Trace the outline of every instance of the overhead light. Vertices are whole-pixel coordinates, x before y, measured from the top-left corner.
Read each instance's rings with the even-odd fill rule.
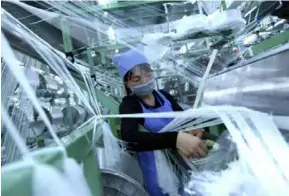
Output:
[[[118,53],[119,51],[119,49],[117,49],[116,48],[115,53]]]

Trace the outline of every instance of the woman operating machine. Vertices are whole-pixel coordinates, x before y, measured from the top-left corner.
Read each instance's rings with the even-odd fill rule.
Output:
[[[190,134],[182,132],[172,132],[160,133],[158,132],[174,119],[169,118],[122,118],[120,134],[122,139],[127,142],[129,149],[138,152],[138,158],[145,180],[148,191],[151,196],[160,196],[164,195],[161,190],[157,182],[157,178],[154,153],[153,153],[154,150],[168,149],[176,149],[187,156],[200,157],[206,156],[207,149],[201,139],[202,132],[199,130],[193,131],[194,134]],[[182,109],[172,96],[164,91],[160,90],[160,91],[154,89],[155,85],[153,73],[147,59],[139,50],[133,49],[117,55],[113,58],[115,63],[118,67],[119,71],[124,83],[127,95],[122,101],[119,108],[119,114],[152,113],[178,111],[182,111]],[[139,132],[139,125],[144,126],[149,132]]]

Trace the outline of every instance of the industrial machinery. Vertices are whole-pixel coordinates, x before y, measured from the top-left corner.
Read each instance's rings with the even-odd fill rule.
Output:
[[[142,43],[155,74],[157,89],[163,89],[168,92],[186,109],[194,105],[200,83],[204,80],[205,86],[201,93],[201,105],[228,105],[241,106],[272,114],[277,121],[289,117],[289,71],[288,67],[289,47],[288,1],[116,1],[97,1],[47,1],[2,2],[2,34],[8,41],[19,63],[19,68],[23,71],[57,135],[65,142],[68,155],[83,164],[86,179],[94,196],[106,195],[111,196],[138,196],[147,195],[141,172],[135,157],[123,152],[120,161],[114,167],[106,165],[102,149],[101,136],[97,142],[98,147],[92,152],[91,145],[96,129],[100,132],[101,126],[92,125],[90,120],[97,114],[117,114],[119,104],[124,96],[123,84],[111,56]],[[1,69],[1,93],[2,103],[26,144],[33,151],[55,144],[47,127],[8,65],[2,60]],[[6,166],[21,159],[21,154],[7,131],[5,126],[1,125],[1,165]],[[184,162],[181,157],[172,155],[173,163],[183,166],[184,171],[216,170],[216,168],[208,168],[206,163],[213,159],[224,148],[211,154],[207,159],[195,160],[193,164]],[[115,136],[118,136],[119,126],[119,119],[109,119],[108,122]],[[211,134],[218,136],[226,129],[223,125],[208,128]],[[232,152],[232,156],[220,161],[217,169],[224,169],[227,163],[237,156]],[[212,50],[218,50],[211,69],[207,70]],[[203,78],[206,71],[210,72],[208,78]],[[72,88],[77,86],[80,90]],[[235,148],[231,142],[230,147]],[[285,125],[284,130],[289,129]],[[50,157],[52,161],[56,157]],[[88,100],[86,104],[83,100]]]
[[[104,187],[104,191],[105,195],[133,195],[137,196],[140,195],[146,196],[148,195],[143,187],[144,187],[144,183],[141,170],[139,165],[136,159],[128,153],[124,152],[121,155],[121,159],[116,165],[112,166],[108,164],[106,160],[104,160],[104,151],[101,147],[97,149],[97,154],[99,166],[101,170],[102,184]]]
[[[91,114],[86,111],[79,103],[75,101],[72,93],[64,89],[66,88],[61,80],[54,75],[50,74],[40,73],[43,71],[37,69],[22,67],[27,78],[29,78],[30,85],[35,89],[36,96],[40,101],[42,107],[48,117],[51,124],[56,128],[58,137],[62,137],[70,133],[87,120]],[[3,88],[10,88],[7,94],[2,95],[3,102],[8,109],[9,107],[9,113],[14,122],[23,132],[23,136],[25,139],[27,144],[30,148],[35,149],[49,145],[52,141],[51,135],[49,134],[46,126],[39,116],[38,112],[33,107],[31,103],[23,91],[23,90],[15,80],[8,69],[5,64],[2,64],[2,77],[5,81],[9,79],[11,83],[4,84]],[[10,152],[11,148],[15,149],[15,145],[8,147],[11,144],[6,143],[9,137],[3,129],[3,137],[5,149]],[[16,151],[15,157],[11,154],[6,157],[5,162],[9,163],[19,159],[19,155]],[[23,58],[29,58],[28,56]]]

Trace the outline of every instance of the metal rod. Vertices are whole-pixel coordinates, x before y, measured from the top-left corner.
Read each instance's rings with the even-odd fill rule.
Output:
[[[215,60],[215,58],[217,54],[218,50],[214,49],[210,58],[210,60],[208,64],[207,68],[203,77],[200,82],[199,88],[198,89],[197,94],[193,108],[197,108],[199,106],[200,100],[203,94],[205,84],[207,77],[208,79],[209,73]]]

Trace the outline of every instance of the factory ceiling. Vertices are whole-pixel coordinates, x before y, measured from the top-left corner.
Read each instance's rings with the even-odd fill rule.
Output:
[[[110,26],[126,35],[131,30],[136,30],[142,33],[153,33],[158,32],[167,33],[175,30],[170,28],[175,22],[181,19],[185,16],[189,16],[200,13],[200,9],[197,3],[193,3],[186,1],[149,1],[145,2],[139,1],[119,1],[115,3],[104,5],[100,5],[95,1],[22,1],[27,5],[54,13],[57,13],[68,16],[72,16],[77,19],[85,19],[93,24],[94,20],[99,21],[106,26]],[[171,61],[186,60],[186,65],[183,63],[175,65],[185,71],[189,76],[201,77],[205,71],[212,49],[217,47],[219,50],[212,72],[216,72],[231,64],[237,62],[238,58],[232,51],[233,46],[228,44],[233,36],[220,34],[210,39],[203,39],[206,35],[199,35],[201,39],[186,37],[181,40],[175,41],[171,47],[172,53],[179,51],[186,44],[194,43],[193,49],[188,49],[186,53],[174,55],[174,59],[167,59]],[[91,37],[93,40],[93,51],[101,53],[105,55],[106,61],[104,68],[108,69],[112,66],[111,57],[116,51],[120,52],[128,47],[120,43],[110,43],[108,36],[105,32],[100,32],[94,28],[70,26],[70,31],[72,39],[72,45],[73,53],[77,58],[87,62],[86,54],[83,53],[91,43]],[[59,51],[65,52],[63,33],[60,26],[52,25],[44,19],[36,15],[13,3],[4,1],[1,6],[8,12],[23,24]],[[36,58],[41,59],[33,49],[28,47],[22,39],[8,34],[4,31],[12,46],[18,50]],[[256,6],[256,2],[248,2],[234,1],[228,9],[244,5],[242,10],[244,15]],[[160,77],[167,76],[173,73],[179,73],[175,69],[170,72],[164,71],[160,71]],[[141,41],[138,39],[124,40],[129,44],[134,45]],[[96,57],[95,65],[102,63],[100,59]],[[251,25],[247,26],[253,29],[256,25],[253,21]],[[58,24],[60,19],[56,18]],[[161,27],[161,30],[154,30]],[[203,48],[205,44],[208,48]],[[160,66],[159,70],[163,70]]]
[[[143,26],[166,23],[168,21],[174,21],[181,18],[185,15],[190,15],[198,12],[197,6],[190,3],[183,3],[177,0],[177,5],[172,5],[175,1],[155,1],[153,2],[142,3],[138,2],[134,3],[124,2],[119,3],[115,6],[108,8],[104,8],[103,10],[108,13],[119,21],[127,28],[139,27]],[[13,4],[9,2],[2,2],[1,6],[11,14],[22,23],[57,49],[64,52],[61,30],[49,24],[40,18],[32,14],[21,7],[17,5]],[[23,2],[34,7],[49,11],[56,12],[62,12],[57,7],[50,4],[44,1],[25,1]],[[69,5],[79,9],[83,12],[89,13],[80,6],[82,5],[72,2],[56,2],[63,5],[61,6]],[[82,48],[86,46],[77,40],[73,40],[74,49]],[[85,3],[94,3],[92,6],[99,10],[101,7],[94,2],[89,1]],[[92,11],[90,16],[94,16]],[[166,12],[171,14],[166,14]]]

